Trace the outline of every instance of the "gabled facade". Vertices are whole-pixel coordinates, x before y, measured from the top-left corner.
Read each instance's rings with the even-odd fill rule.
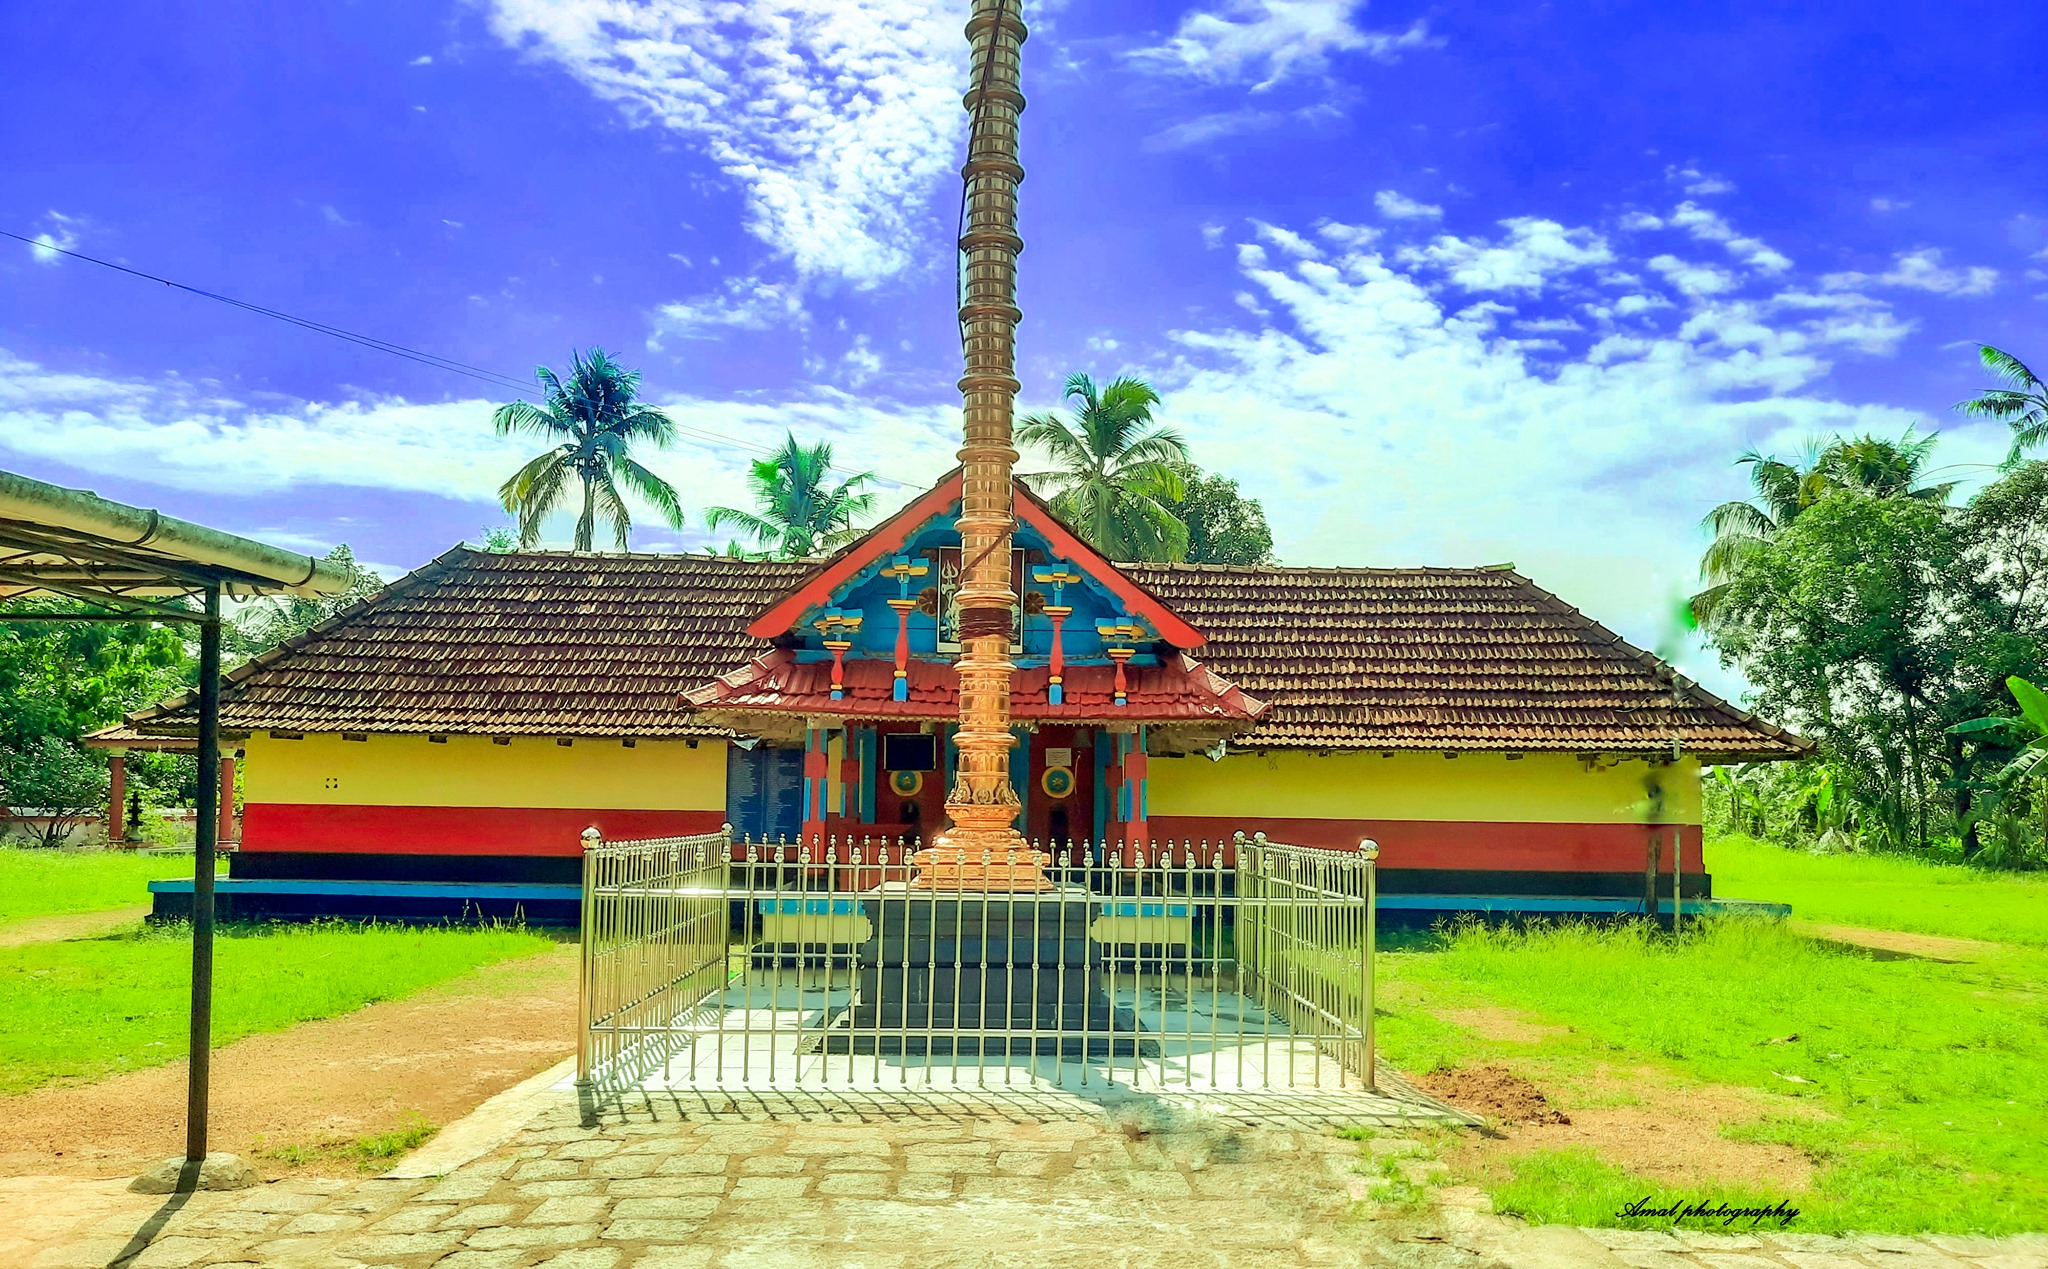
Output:
[[[959,561],[957,479],[946,480],[837,555],[818,561],[748,561],[704,556],[451,551],[345,614],[232,672],[223,694],[222,725],[245,738],[245,834],[228,891],[355,895],[312,910],[392,910],[371,891],[429,883],[488,910],[482,886],[517,895],[530,918],[547,889],[573,886],[585,826],[617,839],[734,829],[753,842],[802,839],[821,852],[870,836],[929,837],[941,827],[956,707],[949,600]],[[1236,831],[1340,850],[1378,840],[1383,894],[1423,910],[1605,902],[1640,894],[1649,847],[1678,841],[1688,894],[1709,892],[1698,811],[1701,763],[1799,757],[1807,742],[1727,705],[1509,569],[1339,569],[1110,564],[1018,491],[1013,771],[1023,833],[1045,845],[1206,841],[1220,851]],[[158,736],[189,727],[190,701],[133,714],[127,725]]]
[[[803,834],[806,840],[885,829],[931,837],[942,827],[958,710],[954,597],[963,566],[959,533],[960,481],[956,473],[829,562],[749,624],[748,633],[773,645],[739,669],[681,694],[700,719],[761,739],[804,746]],[[1191,655],[1205,640],[1197,630],[1066,530],[1036,498],[1020,490],[1012,563],[1014,665],[1012,782],[1020,797],[1019,829],[1031,840],[1054,842],[1148,839],[1147,751],[1213,747],[1248,728],[1266,707],[1215,675]]]

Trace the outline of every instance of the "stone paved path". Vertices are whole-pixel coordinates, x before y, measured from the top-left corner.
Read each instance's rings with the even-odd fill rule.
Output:
[[[2048,1269],[2048,1239],[1832,1238],[1796,1234],[1724,1237],[1532,1228],[1486,1213],[1476,1191],[1440,1190],[1441,1204],[1413,1215],[1376,1218],[1364,1202],[1373,1155],[1406,1156],[1413,1143],[1383,1135],[1362,1146],[1320,1131],[1245,1127],[1185,1114],[1150,1132],[1134,1119],[1081,1114],[1048,1122],[952,1117],[861,1123],[689,1118],[647,1107],[584,1126],[574,1103],[559,1099],[501,1147],[439,1179],[287,1180],[242,1193],[191,1195],[170,1211],[130,1198],[120,1212],[81,1225],[25,1261],[34,1269],[256,1265],[279,1269],[527,1269],[764,1269],[1003,1266],[1190,1269],[1197,1266],[1589,1266],[1593,1269]],[[1435,1165],[1405,1159],[1396,1165],[1421,1176]]]

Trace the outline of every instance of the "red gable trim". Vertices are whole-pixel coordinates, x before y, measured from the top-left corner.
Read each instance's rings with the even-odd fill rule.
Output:
[[[826,605],[835,591],[881,557],[900,551],[914,532],[946,510],[961,494],[961,475],[957,470],[826,564],[799,587],[770,607],[746,628],[756,638],[771,639],[788,633],[807,609]],[[1167,643],[1184,650],[1205,644],[1207,638],[1059,523],[1047,506],[1020,483],[1015,485],[1013,503],[1019,519],[1037,529],[1060,554],[1122,601],[1130,612],[1146,619]]]

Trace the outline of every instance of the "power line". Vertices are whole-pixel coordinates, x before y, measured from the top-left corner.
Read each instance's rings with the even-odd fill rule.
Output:
[[[37,250],[49,251],[244,310],[435,368],[457,373],[526,395],[534,393],[534,386],[489,370],[245,301],[1,229],[0,236],[24,243]]]
[[[20,242],[36,250],[52,252],[331,337],[437,369],[463,375],[524,397],[541,395],[535,385],[483,368],[211,291],[2,229],[0,236]],[[735,445],[770,457],[777,452],[773,447],[691,424],[674,423],[677,432],[712,444]],[[904,488],[903,482],[877,475],[870,478],[876,483]]]

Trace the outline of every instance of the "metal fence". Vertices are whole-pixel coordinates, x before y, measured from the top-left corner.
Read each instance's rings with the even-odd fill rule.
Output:
[[[581,1079],[593,1086],[746,1089],[984,1088],[1029,1083],[1068,1087],[1104,1082],[1154,1090],[1328,1092],[1373,1088],[1374,846],[1351,852],[1289,846],[1239,834],[1231,843],[1072,844],[1050,851],[1052,890],[1034,894],[912,890],[914,841],[824,839],[807,844],[734,842],[727,833],[633,842],[584,841]]]

